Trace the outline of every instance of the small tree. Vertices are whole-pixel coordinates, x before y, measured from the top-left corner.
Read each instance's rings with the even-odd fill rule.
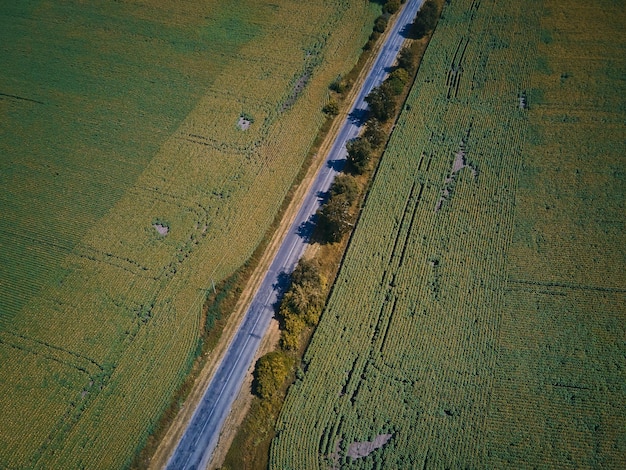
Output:
[[[346,199],[351,204],[355,201],[358,195],[358,187],[355,180],[352,176],[345,174],[339,174],[335,179],[329,191],[332,198],[341,195],[345,195]]]
[[[383,33],[386,29],[388,22],[388,17],[384,15],[380,15],[375,21],[374,28],[374,32],[379,33]]]
[[[280,351],[274,351],[263,356],[256,362],[254,373],[253,390],[256,395],[263,399],[268,399],[274,396],[280,388],[287,377],[293,362],[286,354]]]
[[[350,211],[350,205],[344,195],[341,195],[328,201],[321,209],[317,211],[317,227],[321,237],[326,241],[333,243],[338,242],[348,231],[352,225],[351,221],[352,217]]]
[[[314,286],[308,285],[306,286],[296,285],[286,293],[283,300],[286,309],[287,319],[292,314],[302,318],[309,326],[313,326],[316,322],[323,307],[324,300],[320,286]]]
[[[372,118],[367,121],[363,137],[368,140],[373,148],[379,147],[386,139],[387,135],[380,122],[376,118]]]
[[[298,285],[302,286],[306,286],[310,285],[315,286],[321,286],[322,280],[318,263],[314,259],[308,260],[301,258],[291,276],[292,286]]]
[[[285,321],[285,329],[281,332],[280,343],[281,348],[286,351],[295,351],[299,349],[300,345],[300,337],[305,327],[304,320],[297,318],[290,319]]]
[[[405,70],[410,74],[414,71],[414,65],[416,60],[416,56],[413,50],[409,47],[404,47],[400,52],[398,56],[398,67],[399,67]]]
[[[437,21],[438,13],[437,5],[435,4],[433,0],[427,0],[420,9],[415,19],[413,26],[413,32],[417,38],[422,38],[435,27]]]
[[[400,0],[388,0],[384,6],[383,11],[387,13],[392,14],[398,11],[400,7]]]
[[[393,95],[397,96],[401,94],[409,80],[409,75],[407,71],[402,68],[398,68],[392,72],[386,80],[386,82],[389,86],[389,89]]]
[[[386,121],[392,116],[395,111],[395,103],[392,91],[387,83],[383,83],[371,91],[365,99],[369,106],[372,116],[382,122]]]
[[[372,149],[371,145],[368,140],[362,137],[358,137],[348,142],[346,146],[348,153],[347,159],[356,173],[361,174],[365,171],[371,157]]]

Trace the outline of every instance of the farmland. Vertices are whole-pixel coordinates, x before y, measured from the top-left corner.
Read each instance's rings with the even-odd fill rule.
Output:
[[[254,1],[192,2],[175,8],[167,2],[86,5],[82,2],[25,2],[4,9],[0,17],[2,68],[0,74],[0,177],[2,184],[0,296],[0,468],[120,468],[128,465],[157,422],[194,359],[202,329],[201,307],[208,288],[231,274],[246,261],[264,235],[301,166],[324,117],[320,110],[328,96],[328,84],[353,66],[380,7],[367,1],[266,2]]]
[[[278,424],[270,455],[270,468],[624,468],[626,464],[626,388],[626,287],[624,237],[626,46],[622,32],[626,11],[618,1],[508,2],[460,0],[446,4],[409,97],[379,167],[328,304],[304,358],[300,376],[290,388]]]

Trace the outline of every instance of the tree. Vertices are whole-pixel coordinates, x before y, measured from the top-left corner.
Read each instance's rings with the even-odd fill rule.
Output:
[[[281,314],[285,314],[287,318],[293,315],[301,317],[310,326],[316,325],[316,320],[319,316],[323,307],[324,300],[320,285],[316,286],[308,285],[306,286],[296,285],[286,293],[283,299],[283,308],[281,308]]]
[[[397,96],[401,94],[409,80],[409,75],[407,71],[403,68],[399,68],[394,70],[385,81],[388,85],[390,90],[393,95]]]
[[[350,205],[344,195],[330,199],[322,208],[317,211],[317,228],[322,239],[328,242],[333,243],[338,242],[348,231],[352,225],[351,221],[352,217],[350,211]]]
[[[409,47],[404,47],[400,52],[398,56],[398,67],[399,67],[405,70],[410,74],[414,71],[414,65],[416,60],[416,56],[413,50]]]
[[[281,322],[281,347],[285,350],[295,350],[299,348],[302,331],[308,326],[316,325],[323,308],[325,299],[323,287],[324,283],[317,261],[301,259],[291,275],[291,286],[282,299],[278,315]]]
[[[267,399],[273,397],[280,388],[287,377],[293,364],[293,360],[283,352],[279,351],[274,351],[263,356],[256,362],[254,371],[253,390],[256,395],[263,399]]]
[[[361,174],[365,171],[371,157],[372,147],[368,140],[362,137],[358,137],[345,144],[348,152],[347,160],[354,169],[356,173]]]
[[[384,32],[386,28],[388,23],[388,19],[386,15],[382,15],[377,18],[376,18],[373,30],[377,33],[382,33]]]
[[[297,285],[304,286],[311,285],[317,287],[322,285],[322,279],[318,263],[314,259],[308,260],[301,258],[291,276],[292,286]]]
[[[364,132],[363,137],[368,140],[373,148],[379,147],[387,139],[387,135],[380,122],[376,118],[372,118],[367,121]]]
[[[347,201],[351,204],[356,200],[359,191],[355,179],[351,176],[347,174],[339,174],[335,179],[331,186],[330,191],[331,198],[341,195],[345,195]]]
[[[304,320],[297,317],[289,317],[285,322],[285,329],[281,333],[280,342],[280,346],[283,350],[290,351],[295,351],[299,349],[300,345],[300,339],[302,332],[305,328]]]
[[[384,83],[371,91],[365,99],[369,106],[370,111],[373,116],[381,122],[385,122],[392,116],[395,111],[395,102],[393,98],[393,94],[388,84]]]
[[[437,5],[435,4],[433,0],[427,0],[420,9],[416,17],[412,28],[414,33],[417,38],[422,38],[435,27],[437,21],[438,13]]]
[[[392,14],[398,11],[400,7],[400,0],[388,0],[384,6],[383,11],[387,13]]]

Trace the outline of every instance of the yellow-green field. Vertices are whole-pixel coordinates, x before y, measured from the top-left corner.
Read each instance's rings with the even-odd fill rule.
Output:
[[[201,308],[207,289],[232,273],[250,256],[269,226],[292,183],[324,118],[321,112],[331,81],[352,68],[381,7],[368,1],[208,1],[183,3],[140,1],[102,3],[30,1],[3,7],[0,17],[0,180],[2,185],[0,231],[0,468],[121,468],[128,465],[153,428],[193,361],[201,331]],[[247,131],[237,127],[241,115],[252,121]],[[166,235],[158,234],[156,223],[169,227]]]
[[[626,71],[625,5],[607,0],[500,2],[492,0],[459,0],[446,4],[408,100],[377,173],[328,304],[304,360],[302,377],[290,388],[272,445],[270,468],[497,468],[626,468],[626,239],[625,235]]]

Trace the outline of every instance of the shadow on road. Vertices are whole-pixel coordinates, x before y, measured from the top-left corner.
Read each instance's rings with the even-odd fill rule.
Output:
[[[291,273],[287,273],[286,271],[282,271],[282,272],[278,274],[276,281],[272,286],[277,293],[277,297],[276,301],[272,306],[275,313],[275,317],[276,319],[276,314],[279,310],[280,305],[285,294],[289,288],[291,284]]]
[[[369,112],[367,108],[363,109],[356,109],[347,116],[351,123],[359,127],[365,124],[368,118]]]
[[[316,227],[315,220],[315,215],[312,215],[310,218],[300,224],[296,230],[296,234],[301,238],[302,238],[305,243],[311,243],[314,232]]]
[[[341,172],[345,166],[347,160],[343,159],[333,159],[327,161],[326,165],[330,168],[337,172]]]
[[[419,38],[415,31],[414,23],[411,23],[406,25],[402,28],[401,29],[399,33],[403,38],[408,39],[419,39]]]

